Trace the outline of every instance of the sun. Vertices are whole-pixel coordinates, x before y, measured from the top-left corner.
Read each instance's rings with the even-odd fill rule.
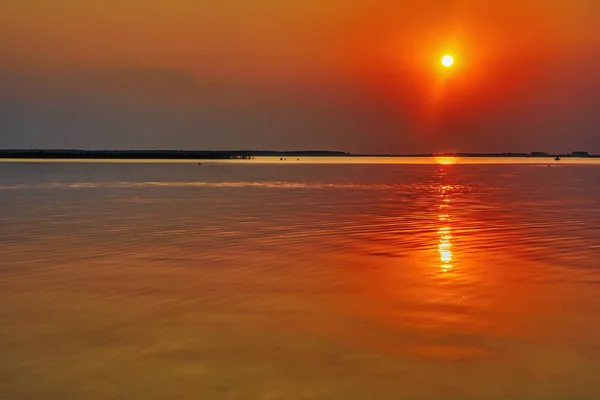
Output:
[[[442,59],[441,61],[442,63],[445,67],[449,67],[453,65],[454,64],[454,60],[452,56],[448,55],[445,55]]]

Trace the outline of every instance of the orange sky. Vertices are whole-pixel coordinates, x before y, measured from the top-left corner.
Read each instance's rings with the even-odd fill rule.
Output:
[[[226,68],[249,74],[248,65],[264,68],[274,66],[304,69],[315,63],[329,62],[340,68],[347,68],[346,60],[331,60],[352,51],[358,59],[377,53],[384,57],[398,57],[399,62],[421,63],[449,49],[454,50],[471,64],[508,57],[513,53],[570,48],[599,38],[597,24],[600,20],[600,6],[588,0],[463,1],[459,0],[399,1],[380,1],[349,0],[342,3],[331,0],[292,2],[269,0],[242,1],[230,0],[219,2],[204,1],[110,0],[8,0],[0,17],[5,58],[8,64],[31,67],[118,66],[137,64],[190,67],[199,71]]]
[[[334,84],[360,87],[355,95],[365,101],[373,96],[382,109],[400,107],[399,113],[415,126],[422,120],[442,119],[448,124],[454,119],[471,118],[474,109],[491,110],[526,92],[541,90],[559,75],[566,81],[558,85],[561,93],[572,91],[582,73],[599,81],[589,64],[600,61],[595,51],[600,48],[600,3],[588,0],[425,0],[421,1],[345,0],[312,0],[297,2],[270,0],[223,0],[218,2],[191,0],[5,0],[0,18],[0,71],[45,73],[123,69],[164,69],[182,71],[202,80],[270,87]],[[445,52],[455,55],[456,63],[451,72],[442,70],[439,60]]]

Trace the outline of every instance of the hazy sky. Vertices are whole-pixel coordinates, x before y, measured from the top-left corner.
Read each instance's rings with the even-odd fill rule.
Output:
[[[563,151],[586,150],[600,154],[600,0],[301,0],[2,0],[0,19],[0,148],[39,148],[329,149],[356,152],[524,151]],[[439,61],[446,52],[455,56],[455,66],[446,70]]]

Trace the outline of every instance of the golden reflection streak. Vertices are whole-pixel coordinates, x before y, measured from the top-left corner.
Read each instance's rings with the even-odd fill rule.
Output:
[[[436,157],[436,163],[442,165],[449,165],[456,164],[457,160],[456,157],[449,157],[445,156],[443,157]]]
[[[450,201],[447,192],[453,188],[450,186],[443,186],[439,189],[443,200],[439,206],[440,212],[438,219],[440,221],[441,225],[438,231],[439,240],[438,245],[438,251],[440,259],[440,265],[442,270],[445,271],[452,269],[453,252],[452,251],[452,229],[450,225],[451,218],[447,212],[450,205]]]

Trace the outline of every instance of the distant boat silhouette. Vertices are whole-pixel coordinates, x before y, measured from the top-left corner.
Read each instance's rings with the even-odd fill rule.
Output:
[[[555,159],[555,161],[559,161],[562,159],[558,156],[556,156]]]

